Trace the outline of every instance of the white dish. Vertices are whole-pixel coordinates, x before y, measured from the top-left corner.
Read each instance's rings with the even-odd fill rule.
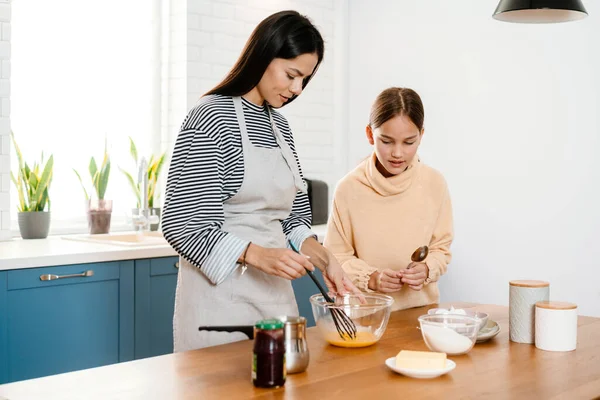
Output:
[[[456,363],[448,358],[446,361],[446,367],[442,369],[430,369],[426,370],[414,369],[397,368],[395,364],[396,360],[396,357],[389,357],[385,362],[386,366],[390,369],[395,372],[409,377],[421,379],[429,379],[438,377],[447,373],[451,371],[456,368]]]
[[[494,320],[489,320],[486,325],[479,331],[477,336],[476,343],[482,343],[487,341],[491,339],[500,333],[500,326]]]

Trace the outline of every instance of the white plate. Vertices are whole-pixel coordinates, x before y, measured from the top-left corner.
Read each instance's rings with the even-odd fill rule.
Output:
[[[391,357],[386,360],[385,364],[388,368],[397,373],[414,378],[425,379],[435,378],[445,374],[451,371],[456,368],[456,363],[448,358],[446,361],[446,367],[442,369],[437,369],[421,370],[413,369],[397,368],[395,364],[396,357]]]
[[[476,343],[480,343],[485,342],[491,339],[500,333],[500,326],[496,322],[492,320],[488,320],[487,325],[478,332]]]

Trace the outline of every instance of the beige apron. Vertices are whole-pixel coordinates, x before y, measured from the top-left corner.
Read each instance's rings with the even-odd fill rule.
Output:
[[[242,333],[237,332],[231,333],[207,331],[199,331],[198,326],[237,325],[252,325],[260,319],[283,315],[294,316],[299,315],[291,281],[264,273],[250,266],[244,273],[239,266],[221,285],[213,285],[199,269],[180,257],[180,267],[177,284],[173,324],[174,334],[174,351],[178,352],[249,339]],[[249,140],[240,96],[233,99],[241,135],[244,161],[244,178],[240,190],[223,204],[225,218],[222,230],[261,246],[271,248],[286,248],[286,239],[280,222],[289,216],[298,190],[306,191],[293,154],[274,122],[268,105],[270,121],[279,147],[271,149],[255,147]]]

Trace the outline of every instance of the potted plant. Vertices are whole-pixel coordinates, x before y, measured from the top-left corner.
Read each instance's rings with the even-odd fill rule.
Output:
[[[150,215],[160,216],[161,209],[157,203],[158,190],[157,190],[159,175],[162,169],[165,159],[165,151],[158,157],[151,155],[148,162],[146,172],[148,181],[147,190],[148,207]],[[135,175],[131,174],[122,168],[119,168],[126,177],[133,191],[137,201],[136,206],[132,211],[133,216],[138,215],[140,209],[144,207],[142,203],[143,199],[141,188],[141,183],[139,179],[134,179]],[[136,166],[139,170],[139,164],[137,148],[133,139],[129,136],[130,146],[130,154]],[[151,231],[157,231],[160,223],[150,224]]]
[[[88,194],[80,174],[74,169],[73,169],[79,180],[83,188],[87,203],[87,211],[88,225],[91,234],[104,234],[110,232],[110,227],[112,211],[112,200],[105,199],[105,195],[109,178],[111,165],[109,156],[107,150],[106,142],[105,147],[103,161],[99,169],[93,156],[91,159],[88,168],[96,198],[94,198]]]
[[[44,166],[44,156],[42,151],[40,163],[35,162],[32,169],[24,160],[22,154],[14,136],[14,132],[10,132],[18,160],[18,171],[16,177],[11,170],[11,179],[17,189],[19,201],[18,208],[18,221],[21,237],[24,239],[42,239],[48,236],[50,224],[50,205],[49,188],[52,180],[53,168],[53,156],[51,155]]]

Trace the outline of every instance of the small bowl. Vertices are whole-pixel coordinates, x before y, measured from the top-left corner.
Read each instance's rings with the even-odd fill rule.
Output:
[[[446,353],[448,355],[458,355],[467,353],[472,349],[476,341],[479,330],[480,322],[477,318],[464,315],[450,314],[441,314],[431,315],[427,314],[419,317],[420,328],[422,336],[428,348],[433,351]]]
[[[438,308],[434,308],[427,311],[429,315],[450,315],[448,314],[464,315],[476,318],[476,319],[480,320],[480,325],[479,330],[481,331],[487,324],[489,317],[488,313],[482,312],[474,311],[467,309],[452,309]]]
[[[375,293],[371,294],[362,294],[366,302],[362,304],[358,295],[348,295],[336,298],[334,303],[328,303],[321,294],[316,294],[310,297],[313,315],[317,326],[322,336],[329,344],[340,347],[349,347],[353,348],[370,346],[380,339],[386,329],[394,299],[386,295]],[[357,335],[355,339],[340,336],[335,326],[331,312],[335,309],[345,313],[355,324],[357,331]]]

